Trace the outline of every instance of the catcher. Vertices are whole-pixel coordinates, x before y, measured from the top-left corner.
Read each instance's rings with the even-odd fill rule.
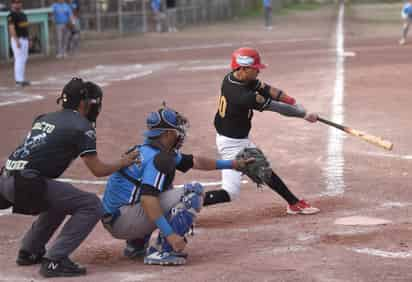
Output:
[[[317,114],[309,113],[291,97],[281,90],[264,83],[257,79],[260,69],[267,67],[261,62],[259,53],[253,48],[241,48],[233,51],[231,64],[232,72],[226,75],[222,83],[217,112],[215,116],[214,124],[217,132],[216,139],[218,151],[223,159],[241,158],[253,156],[256,160],[253,164],[249,164],[243,172],[259,185],[266,184],[288,202],[287,214],[314,214],[319,212],[318,208],[313,207],[305,201],[297,198],[288,188],[278,175],[274,173],[263,154],[249,139],[249,134],[251,127],[251,121],[255,110],[262,111],[274,111],[286,116],[299,117],[311,122],[317,122]],[[237,197],[240,189],[241,173],[233,170],[224,170],[222,174],[222,190],[207,191],[204,202],[204,206],[229,202]]]
[[[203,188],[199,183],[187,184],[182,188],[173,188],[173,182],[176,170],[186,172],[191,169],[207,170],[224,169],[239,169],[243,167],[254,159],[224,160],[217,160],[180,153],[179,150],[183,144],[188,123],[186,118],[170,108],[163,108],[149,114],[146,121],[148,129],[144,134],[146,139],[143,145],[136,146],[140,154],[141,163],[131,165],[111,175],[107,184],[103,199],[103,205],[105,212],[103,224],[113,237],[126,240],[125,256],[132,259],[140,257],[145,254],[144,264],[169,265],[180,265],[186,263],[186,254],[181,253],[186,245],[185,235],[189,232],[197,214],[201,209],[204,195]],[[148,242],[153,231],[158,228],[160,232],[156,245],[148,248]]]

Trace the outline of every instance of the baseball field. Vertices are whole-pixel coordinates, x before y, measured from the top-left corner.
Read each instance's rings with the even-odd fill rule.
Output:
[[[283,89],[309,110],[335,121],[393,141],[395,149],[387,151],[320,123],[311,124],[301,119],[288,118],[272,112],[255,113],[251,138],[266,154],[275,170],[296,194],[322,210],[319,214],[308,216],[286,215],[286,203],[270,189],[258,190],[245,176],[240,199],[232,203],[203,208],[187,248],[189,255],[188,264],[181,267],[145,266],[142,260],[132,261],[122,256],[124,242],[112,238],[99,224],[73,256],[74,260],[88,267],[88,275],[82,278],[62,279],[57,281],[133,282],[138,281],[236,281],[367,282],[412,281],[411,265],[412,261],[412,165],[411,111],[412,97],[410,84],[412,43],[400,46],[401,21],[400,16],[401,3],[393,4],[372,4],[322,5],[312,9],[288,9],[275,16],[273,31],[265,31],[262,18],[248,18],[205,26],[188,27],[177,33],[149,33],[144,35],[83,42],[80,54],[65,60],[33,58],[28,62],[27,77],[32,80],[32,87],[21,89],[14,88],[12,64],[0,64],[0,128],[2,132],[0,158],[1,164],[23,139],[36,115],[58,109],[56,99],[65,83],[73,76],[78,76],[104,86],[103,111],[97,123],[98,151],[102,159],[114,160],[131,145],[142,142],[146,114],[160,107],[163,100],[190,119],[190,128],[183,152],[217,158],[213,121],[222,78],[229,71],[230,55],[234,49],[244,46],[256,47],[261,53],[263,62],[270,66],[259,74],[262,80]],[[8,211],[0,211],[0,282],[42,281],[37,266],[17,267],[15,261],[21,238],[32,222],[32,217],[13,215]],[[63,176],[62,180],[70,182],[82,189],[102,195],[104,179],[95,179],[78,159]],[[208,189],[218,187],[221,173],[191,171],[185,174],[178,174],[175,183],[179,185],[194,180],[205,183]],[[349,219],[363,218],[361,224],[349,220],[349,225],[337,224]],[[380,219],[382,224],[373,225],[375,219]]]

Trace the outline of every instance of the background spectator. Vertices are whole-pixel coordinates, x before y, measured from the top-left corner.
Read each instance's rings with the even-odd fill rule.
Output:
[[[156,24],[156,31],[158,32],[162,32],[163,30],[164,22],[166,18],[166,16],[164,12],[162,10],[162,0],[151,0],[151,6],[154,17]]]
[[[171,32],[177,32],[176,24],[177,20],[177,13],[176,4],[176,0],[167,0],[166,3],[167,10],[168,26],[168,31]]]
[[[22,10],[22,4],[21,0],[12,0],[11,5],[11,10],[7,18],[11,44],[12,49],[14,58],[14,74],[16,86],[21,87],[30,85],[30,82],[25,80],[25,73],[26,63],[28,58],[29,44],[29,34],[28,27],[29,25],[26,14]]]
[[[412,21],[412,0],[409,0],[409,1],[405,3],[402,9],[401,14],[403,21],[402,36],[399,42],[400,45],[404,45],[406,43],[406,39],[409,29],[409,27]]]
[[[268,30],[272,30],[272,0],[263,0],[264,14],[265,24],[265,28]]]
[[[73,16],[72,10],[70,6],[63,0],[57,0],[52,6],[53,14],[56,27],[57,45],[57,53],[56,58],[64,58],[67,49],[69,37],[70,36],[69,29],[69,25],[74,24],[75,20]]]
[[[73,55],[78,48],[80,43],[80,29],[81,31],[80,22],[80,8],[78,0],[69,0],[69,4],[72,9],[73,19],[74,23],[71,25],[69,25],[70,29],[69,30],[68,49],[68,53],[72,55]]]

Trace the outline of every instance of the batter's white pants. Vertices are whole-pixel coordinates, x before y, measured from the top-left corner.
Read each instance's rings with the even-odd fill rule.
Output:
[[[13,38],[11,40],[11,44],[13,52],[14,60],[14,73],[15,81],[17,82],[21,82],[25,81],[25,70],[27,59],[28,59],[29,43],[28,39],[21,37],[17,39],[18,40],[20,44],[20,48],[17,47],[17,45],[16,39]]]
[[[248,138],[240,139],[230,138],[222,135],[216,134],[216,143],[218,151],[220,155],[221,159],[228,160],[232,160],[242,149],[247,148],[254,148],[256,147]],[[234,200],[238,198],[240,193],[241,173],[235,170],[230,170],[226,169],[222,171],[222,187],[230,196],[231,200]]]

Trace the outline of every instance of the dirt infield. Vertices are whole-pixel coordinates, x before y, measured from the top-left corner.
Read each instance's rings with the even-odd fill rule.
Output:
[[[184,152],[216,156],[213,122],[221,80],[226,72],[232,49],[245,45],[257,47],[270,67],[262,72],[261,79],[282,88],[311,110],[361,130],[390,139],[395,145],[393,152],[388,152],[320,124],[313,124],[272,113],[255,114],[252,140],[266,152],[276,171],[295,192],[321,209],[321,213],[314,216],[287,216],[284,202],[268,188],[259,193],[250,182],[243,184],[241,198],[234,203],[203,209],[187,250],[191,254],[185,267],[166,267],[144,266],[142,260],[130,261],[122,256],[123,242],[111,238],[99,224],[72,258],[88,267],[89,275],[77,281],[116,281],[123,282],[146,281],[315,281],[323,282],[372,281],[412,281],[411,265],[412,259],[411,219],[412,207],[412,159],[410,131],[412,97],[410,93],[411,45],[399,46],[400,24],[395,17],[377,21],[383,10],[389,7],[393,16],[399,5],[353,5],[346,7],[339,29],[339,6],[326,6],[316,11],[292,13],[276,18],[273,32],[264,31],[261,21],[254,20],[191,28],[175,34],[151,34],[130,38],[89,42],[77,56],[63,61],[35,59],[28,63],[28,77],[34,81],[33,86],[22,91],[13,88],[11,65],[0,65],[0,116],[3,135],[0,148],[0,161],[4,161],[25,134],[34,116],[57,108],[55,100],[64,82],[72,76],[81,76],[104,85],[105,96],[102,114],[98,121],[98,150],[103,159],[114,159],[130,145],[141,141],[145,115],[165,101],[189,117],[191,126]],[[18,268],[14,262],[22,235],[33,219],[29,217],[5,215],[0,216],[0,281],[42,281],[36,267]],[[390,224],[373,226],[347,226],[334,224],[335,220],[350,216],[367,216],[390,220]],[[191,172],[177,177],[176,184],[194,180],[205,182],[219,181],[220,173]],[[95,180],[80,161],[76,161],[63,177],[70,180]],[[104,185],[78,184],[80,188],[102,194]],[[71,278],[58,281],[76,281]]]

